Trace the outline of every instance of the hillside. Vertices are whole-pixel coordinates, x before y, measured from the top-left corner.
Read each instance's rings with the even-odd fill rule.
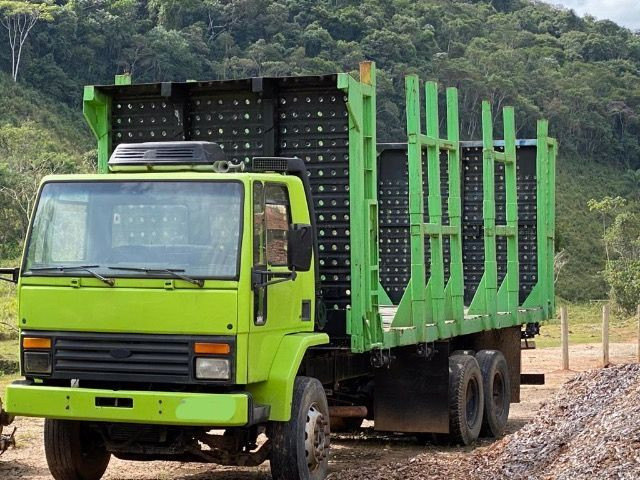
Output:
[[[62,150],[81,152],[93,147],[93,140],[82,116],[81,109],[67,105],[32,87],[11,81],[9,76],[0,72],[0,121],[0,125],[17,127],[26,123],[31,122],[44,132],[50,132],[57,140]],[[81,98],[82,91],[77,91],[77,96]]]
[[[566,248],[571,258],[560,279],[558,294],[570,298],[600,298],[607,292],[597,273],[602,267],[601,231],[596,217],[589,214],[585,203],[593,197],[631,193],[623,178],[626,171],[640,169],[640,36],[611,22],[579,17],[573,12],[532,0],[418,0],[410,3],[403,0],[127,0],[77,1],[59,0],[51,21],[38,23],[26,44],[17,81],[28,88],[14,87],[8,77],[0,77],[0,125],[28,125],[19,131],[4,132],[4,138],[29,137],[39,131],[37,149],[53,153],[31,170],[33,176],[47,168],[68,171],[90,168],[91,158],[84,153],[93,144],[80,115],[81,87],[85,84],[111,83],[114,73],[131,72],[136,82],[196,79],[220,79],[267,75],[314,74],[353,70],[362,59],[377,61],[379,138],[382,142],[404,140],[404,74],[411,73],[459,87],[463,138],[478,139],[480,100],[491,99],[496,113],[496,132],[501,130],[498,109],[507,104],[515,105],[519,137],[533,137],[536,118],[547,117],[551,122],[551,133],[560,139],[561,152],[558,164],[558,249]],[[14,228],[0,233],[0,256],[15,254],[24,222],[13,218]],[[0,52],[0,71],[11,71],[10,51]],[[6,33],[0,30],[0,44],[7,43]]]
[[[629,192],[629,187],[624,178],[625,170],[617,165],[603,165],[591,158],[582,158],[571,155],[560,155],[557,166],[556,225],[556,250],[566,249],[570,260],[561,272],[556,289],[558,295],[569,300],[604,299],[607,293],[607,288],[602,277],[599,273],[604,267],[604,250],[602,240],[602,225],[598,217],[588,210],[587,203],[589,199],[608,196],[624,195]]]
[[[92,157],[93,141],[79,109],[70,107],[33,88],[13,83],[8,75],[0,73],[0,166],[0,249],[0,261],[16,258],[20,254],[22,241],[26,232],[28,216],[39,179],[45,174],[54,172],[61,173],[88,170],[92,168]]]

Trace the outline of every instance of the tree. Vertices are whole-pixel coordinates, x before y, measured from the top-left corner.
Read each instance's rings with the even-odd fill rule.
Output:
[[[607,265],[611,260],[609,248],[609,243],[606,241],[610,224],[614,221],[618,212],[625,207],[627,203],[625,199],[619,196],[615,197],[606,196],[600,201],[593,199],[589,200],[587,204],[590,211],[598,213],[601,218],[603,229],[603,238],[605,246],[605,252]]]
[[[30,216],[38,186],[43,176],[55,173],[73,173],[82,160],[78,156],[67,153],[51,132],[32,122],[26,122],[18,127],[7,125],[0,127],[0,217],[3,227],[0,232],[0,254],[5,249],[19,244],[26,235]]]
[[[617,305],[629,314],[634,312],[640,297],[640,215],[620,197],[613,198],[607,197],[600,201],[590,200],[589,205],[590,210],[600,213],[603,220],[603,239],[607,255],[607,259],[604,272],[604,277],[610,288],[610,295]]]
[[[0,23],[7,31],[9,44],[12,55],[12,77],[14,82],[17,82],[17,78],[24,45],[32,29],[40,20],[47,21],[53,20],[53,15],[57,7],[44,3],[35,3],[26,0],[22,1],[2,0],[0,3]]]

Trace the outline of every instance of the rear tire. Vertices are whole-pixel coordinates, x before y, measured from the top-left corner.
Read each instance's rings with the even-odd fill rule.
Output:
[[[483,382],[480,368],[475,358],[469,355],[456,355],[449,358],[449,438],[450,442],[456,444],[469,445],[475,442],[479,436],[482,424],[484,405]]]
[[[110,460],[110,454],[105,448],[101,439],[98,434],[92,431],[82,422],[46,419],[44,427],[44,440],[45,454],[51,475],[57,480],[99,480],[105,472]]]
[[[272,450],[270,462],[273,480],[322,480],[326,477],[328,470],[328,459],[330,439],[329,410],[325,392],[321,383],[316,379],[308,377],[297,377],[294,386],[291,415],[291,419],[287,422],[273,422],[271,426],[270,438],[272,442]]]
[[[505,357],[500,351],[494,350],[481,350],[475,355],[482,373],[484,394],[484,412],[481,433],[482,436],[489,437],[496,437],[500,436],[504,433],[508,419],[510,407],[510,395],[511,391],[509,371]]]

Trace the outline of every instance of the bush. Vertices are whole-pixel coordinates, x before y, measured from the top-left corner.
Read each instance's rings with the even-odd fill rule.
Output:
[[[611,296],[617,305],[628,314],[633,314],[637,306],[640,302],[640,260],[615,260],[610,263],[605,271],[605,277],[611,288]]]

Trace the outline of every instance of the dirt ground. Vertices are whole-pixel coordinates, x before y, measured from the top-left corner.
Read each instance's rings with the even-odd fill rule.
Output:
[[[410,436],[376,434],[368,423],[360,433],[332,437],[331,480],[340,479],[340,471],[360,465],[368,467],[390,463],[408,462],[418,454],[436,451],[442,453],[447,461],[455,462],[472,451],[472,447],[466,448],[420,445]],[[104,478],[111,480],[152,480],[161,479],[192,480],[266,480],[270,478],[267,462],[259,468],[248,469],[219,467],[209,465],[155,462],[143,463],[129,462],[113,459]],[[515,432],[535,416],[541,404],[563,383],[575,373],[560,371],[560,348],[546,348],[523,351],[523,373],[546,373],[546,382],[545,386],[522,386],[522,403],[512,405],[508,433]],[[18,419],[15,424],[18,428],[17,435],[17,448],[6,452],[0,459],[0,479],[10,479],[41,480],[50,478],[45,460],[42,442],[42,419]],[[596,344],[583,344],[570,347],[570,368],[574,371],[582,371],[600,367],[601,347]],[[610,359],[614,364],[635,362],[635,343],[615,343],[610,346]],[[480,445],[489,445],[490,441],[482,440]]]

